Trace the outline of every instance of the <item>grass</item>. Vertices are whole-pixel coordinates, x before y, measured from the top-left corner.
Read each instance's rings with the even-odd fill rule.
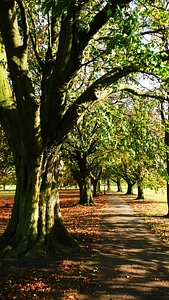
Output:
[[[122,195],[123,199],[125,199],[141,217],[145,220],[147,224],[153,232],[159,236],[162,241],[169,245],[169,217],[167,216],[168,210],[167,201],[166,190],[161,190],[157,192],[153,192],[155,191],[149,189],[145,189],[144,195],[145,199],[143,200],[136,200],[136,189],[134,195]]]
[[[74,253],[69,256],[67,254],[43,258],[41,260],[37,258],[36,263],[29,260],[25,263],[20,260],[18,264],[5,265],[3,274],[0,273],[0,299],[14,299],[19,300],[23,299],[56,300],[80,299],[79,295],[85,291],[92,296],[93,288],[97,286],[97,273],[95,273],[94,265],[89,261],[92,261],[91,250],[94,245],[99,244],[100,234],[100,219],[101,209],[106,205],[106,196],[103,195],[96,200],[96,206],[90,207],[84,207],[79,205],[75,205],[78,201],[79,197],[77,191],[73,191],[62,190],[60,195],[62,215],[67,228],[71,234],[75,235],[82,247],[79,253]],[[165,217],[168,211],[167,206],[166,193],[161,191],[156,193],[151,190],[145,189],[145,200],[135,200],[137,191],[135,190],[135,195],[131,196],[121,195],[146,222],[153,232],[159,235],[162,240],[169,245],[169,218]],[[4,197],[0,196],[0,231],[4,230],[9,219],[13,202],[13,198],[10,194]]]

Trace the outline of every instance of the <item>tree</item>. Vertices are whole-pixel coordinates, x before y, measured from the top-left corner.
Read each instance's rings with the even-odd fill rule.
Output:
[[[155,186],[159,180],[159,177],[162,173],[162,169],[164,172],[164,155],[163,132],[158,113],[158,102],[145,99],[139,99],[137,97],[129,98],[127,104],[123,109],[124,116],[122,120],[120,129],[120,134],[118,137],[116,156],[118,152],[118,159],[114,158],[115,167],[114,168],[118,175],[122,177],[128,184],[127,194],[132,193],[132,187],[136,182],[138,186],[138,199],[144,198],[143,191],[143,187],[148,185],[155,188]],[[155,179],[153,179],[153,175]]]
[[[67,166],[66,166],[62,160],[61,161],[62,167],[59,173],[58,183],[58,187],[61,188],[68,188],[74,186],[78,185],[77,184],[71,172]]]
[[[110,8],[112,17],[116,12],[117,3],[121,8],[131,1],[108,3],[103,6],[98,3],[91,13],[88,30],[82,19],[82,14],[87,14],[90,3],[86,1],[78,5],[73,1],[65,1],[54,4],[50,1],[45,1],[44,4],[17,0],[19,1],[1,1],[0,23],[1,39],[0,57],[1,61],[0,68],[0,92],[1,107],[0,114],[1,122],[7,135],[13,153],[16,170],[17,186],[12,216],[7,228],[1,239],[1,249],[13,249],[12,256],[29,253],[56,251],[75,244],[63,225],[59,207],[59,200],[57,188],[57,155],[63,140],[74,125],[78,118],[78,106],[87,101],[93,101],[97,99],[96,92],[98,87],[106,87],[134,70],[132,65],[116,67],[103,75],[92,83],[76,97],[75,101],[71,106],[67,101],[68,86],[73,85],[73,78],[81,68],[83,52],[93,37],[110,18]],[[10,81],[7,73],[4,52],[6,53]],[[34,69],[30,60],[36,58]],[[38,72],[38,81],[34,76],[34,72]],[[81,19],[81,26],[78,25]]]
[[[14,166],[13,162],[13,158],[9,147],[7,142],[5,134],[1,126],[0,127],[0,138],[1,142],[0,149],[0,184],[4,185],[4,190],[6,184],[11,184],[15,182],[16,181],[15,174]]]
[[[63,145],[63,157],[65,158],[65,162],[69,167],[74,177],[78,184],[80,192],[80,197],[79,204],[86,205],[94,205],[92,190],[91,192],[91,185],[93,182],[94,192],[95,196],[97,192],[97,185],[101,175],[102,169],[102,165],[105,158],[110,138],[110,134],[111,124],[109,118],[110,107],[108,110],[109,103],[105,100],[104,102],[96,103],[90,105],[85,112],[80,121],[77,125],[70,133],[68,137],[65,141]]]
[[[168,211],[167,216],[169,216],[169,178],[168,180],[169,172],[169,153],[168,149],[169,145],[169,131],[168,126],[169,128],[168,117],[168,104],[167,102],[163,102],[162,104],[161,102],[161,115],[162,123],[164,127],[164,131],[165,133],[164,137],[164,141],[166,148],[166,172],[167,172],[166,176],[167,180],[166,179],[167,187],[167,199]]]
[[[13,154],[17,180],[17,185],[12,215],[6,230],[0,241],[0,248],[4,250],[11,250],[8,256],[29,255],[40,252],[47,253],[67,249],[75,246],[75,242],[64,227],[60,211],[57,183],[58,173],[58,154],[62,143],[79,118],[79,107],[84,103],[100,99],[109,86],[113,88],[117,81],[133,72],[146,72],[150,71],[149,59],[156,56],[150,52],[152,48],[141,42],[139,30],[140,26],[137,11],[134,7],[127,6],[132,0],[98,1],[54,1],[48,0],[41,2],[13,0],[4,1],[0,0],[0,121],[6,133]],[[88,76],[87,82],[83,82],[81,75],[87,71]],[[126,31],[126,24],[130,30]],[[77,78],[81,79],[77,85]]]

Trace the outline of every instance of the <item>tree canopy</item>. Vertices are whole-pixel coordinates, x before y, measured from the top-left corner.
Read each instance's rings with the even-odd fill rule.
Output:
[[[134,93],[144,94],[148,91],[136,91],[137,77],[134,81],[131,75],[137,73],[147,76],[151,79],[155,78],[156,82],[165,81],[168,75],[168,51],[166,38],[168,30],[167,7],[164,1],[153,2],[149,1],[138,2],[129,0],[102,1],[76,0],[52,1],[0,0],[0,121],[6,133],[13,154],[17,180],[17,186],[12,216],[7,228],[0,241],[0,246],[3,250],[10,249],[11,251],[9,255],[14,256],[39,252],[54,252],[72,247],[76,244],[64,227],[60,211],[57,183],[58,173],[58,153],[65,138],[78,121],[84,103],[99,100],[119,89],[128,90]],[[165,85],[158,92],[159,84],[148,93],[150,97],[156,96],[160,99],[168,99],[165,92]],[[135,83],[134,88],[128,87],[128,83]]]
[[[4,189],[6,184],[10,184],[15,183],[16,178],[15,177],[15,173],[13,159],[8,143],[4,132],[1,126],[0,127],[0,138],[1,142],[0,147],[0,185],[4,185]]]

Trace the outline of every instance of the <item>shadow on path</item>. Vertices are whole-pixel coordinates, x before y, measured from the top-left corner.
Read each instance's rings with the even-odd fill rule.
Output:
[[[165,246],[159,238],[149,230],[146,224],[118,194],[108,194],[107,206],[102,209],[101,221],[101,233],[98,240],[96,239],[95,244],[85,240],[85,247],[70,254],[53,255],[36,259],[31,261],[25,258],[18,260],[11,265],[5,263],[0,270],[0,279],[3,283],[5,278],[4,288],[1,284],[8,296],[11,291],[6,289],[6,277],[10,283],[11,290],[17,286],[17,291],[22,288],[22,278],[26,280],[24,286],[27,289],[24,297],[20,296],[14,297],[16,299],[73,300],[151,300],[169,300],[169,247]],[[45,283],[45,289],[35,290],[32,297],[28,297],[29,289],[29,274],[31,274],[31,281],[35,286],[39,283]],[[17,274],[19,277],[19,281],[11,281],[11,275],[14,270],[14,280]],[[0,299],[15,299],[7,296],[4,297],[4,293]],[[48,279],[50,284],[48,289]],[[62,278],[64,284],[62,287]],[[11,282],[15,283],[13,286]]]
[[[145,223],[121,197],[116,194],[108,194],[108,204],[105,209],[104,207],[101,222],[102,234],[102,240],[98,242],[93,250],[93,268],[97,284],[97,292],[96,290],[96,286],[93,287],[93,292],[92,299],[104,300],[131,299],[129,300],[140,299],[146,300],[169,299],[169,248],[163,244],[157,236],[151,232]],[[83,295],[81,299],[91,299],[91,297]]]

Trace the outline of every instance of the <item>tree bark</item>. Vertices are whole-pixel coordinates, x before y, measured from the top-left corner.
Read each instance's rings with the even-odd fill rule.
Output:
[[[52,155],[50,156],[44,153],[35,159],[26,160],[22,157],[18,157],[16,161],[16,168],[17,186],[14,203],[11,219],[5,231],[0,240],[0,248],[4,251],[11,250],[7,255],[11,257],[18,257],[22,255],[31,255],[62,251],[70,249],[76,245],[76,243],[64,227],[60,210],[59,201],[59,196],[57,186],[57,156]]]
[[[93,187],[93,197],[98,197],[100,194],[100,179],[102,171],[102,168],[98,168],[96,167],[95,166],[94,171],[93,173],[92,171],[91,180]]]
[[[168,121],[168,113],[169,109],[168,106],[168,102],[167,105],[164,105],[167,103],[163,103],[162,101],[161,106],[161,114],[162,122],[165,126],[165,135],[164,140],[166,147],[166,164],[167,174],[169,177],[169,155],[168,151],[169,147],[169,133],[168,128],[169,130]],[[168,210],[167,215],[169,218],[169,185],[168,178],[166,182],[167,186],[167,206]]]
[[[107,191],[110,191],[110,181],[111,180],[107,179]]]
[[[39,29],[33,28],[32,46],[29,42],[29,37],[31,33],[32,20],[35,16],[31,14],[31,7],[29,12],[31,17],[27,19],[24,1],[10,1],[1,1],[0,20],[0,58],[1,62],[0,67],[0,118],[8,138],[9,143],[14,155],[14,159],[16,168],[17,186],[11,219],[4,233],[0,239],[0,248],[4,251],[11,250],[9,255],[13,256],[28,255],[39,253],[55,252],[72,247],[76,244],[64,227],[60,211],[56,176],[57,172],[54,149],[58,150],[59,146],[76,123],[79,117],[79,105],[88,101],[94,101],[98,99],[96,92],[101,86],[106,87],[137,69],[130,65],[122,67],[117,66],[94,82],[78,96],[71,106],[67,108],[69,97],[66,99],[68,84],[71,83],[76,73],[82,67],[82,52],[91,39],[108,20],[110,8],[109,3],[96,15],[89,25],[90,31],[83,30],[79,32],[78,23],[75,19],[75,11],[77,7],[72,0],[64,17],[53,17],[49,22],[49,36],[44,38],[44,48],[41,52],[43,36],[39,36]],[[83,204],[93,203],[88,182],[84,182],[83,190]],[[37,84],[29,63],[34,54],[37,59],[34,67],[39,74]],[[116,4],[120,1],[116,1],[112,8],[112,15],[116,14]],[[51,25],[58,28],[58,32],[51,33]],[[120,8],[131,1],[119,2]],[[32,57],[30,49],[35,52]],[[45,41],[47,37],[49,42]]]
[[[96,180],[92,179],[93,191],[93,197],[98,197],[100,194],[100,182],[97,178]]]
[[[167,175],[169,176],[169,155],[168,151],[169,145],[169,133],[166,128],[165,133],[165,143],[167,147],[166,156]],[[169,218],[169,183],[167,179],[167,203],[168,211],[167,215]]]
[[[128,182],[128,185],[126,195],[133,195],[133,187],[135,185],[130,182]]]
[[[122,192],[121,180],[120,182],[120,180],[117,180],[117,192]]]
[[[79,171],[75,170],[72,170],[72,173],[74,178],[77,182],[79,187],[80,194],[80,198],[78,204],[83,205],[92,205],[94,204],[93,197],[91,189],[91,182],[90,177],[86,175],[87,176],[82,176],[82,175]]]
[[[144,190],[143,186],[139,185],[138,186],[138,195],[136,199],[139,200],[144,199]]]
[[[81,179],[77,180],[79,186],[80,194],[80,198],[78,204],[83,205],[94,205],[93,197],[91,189],[90,177],[88,177]]]

